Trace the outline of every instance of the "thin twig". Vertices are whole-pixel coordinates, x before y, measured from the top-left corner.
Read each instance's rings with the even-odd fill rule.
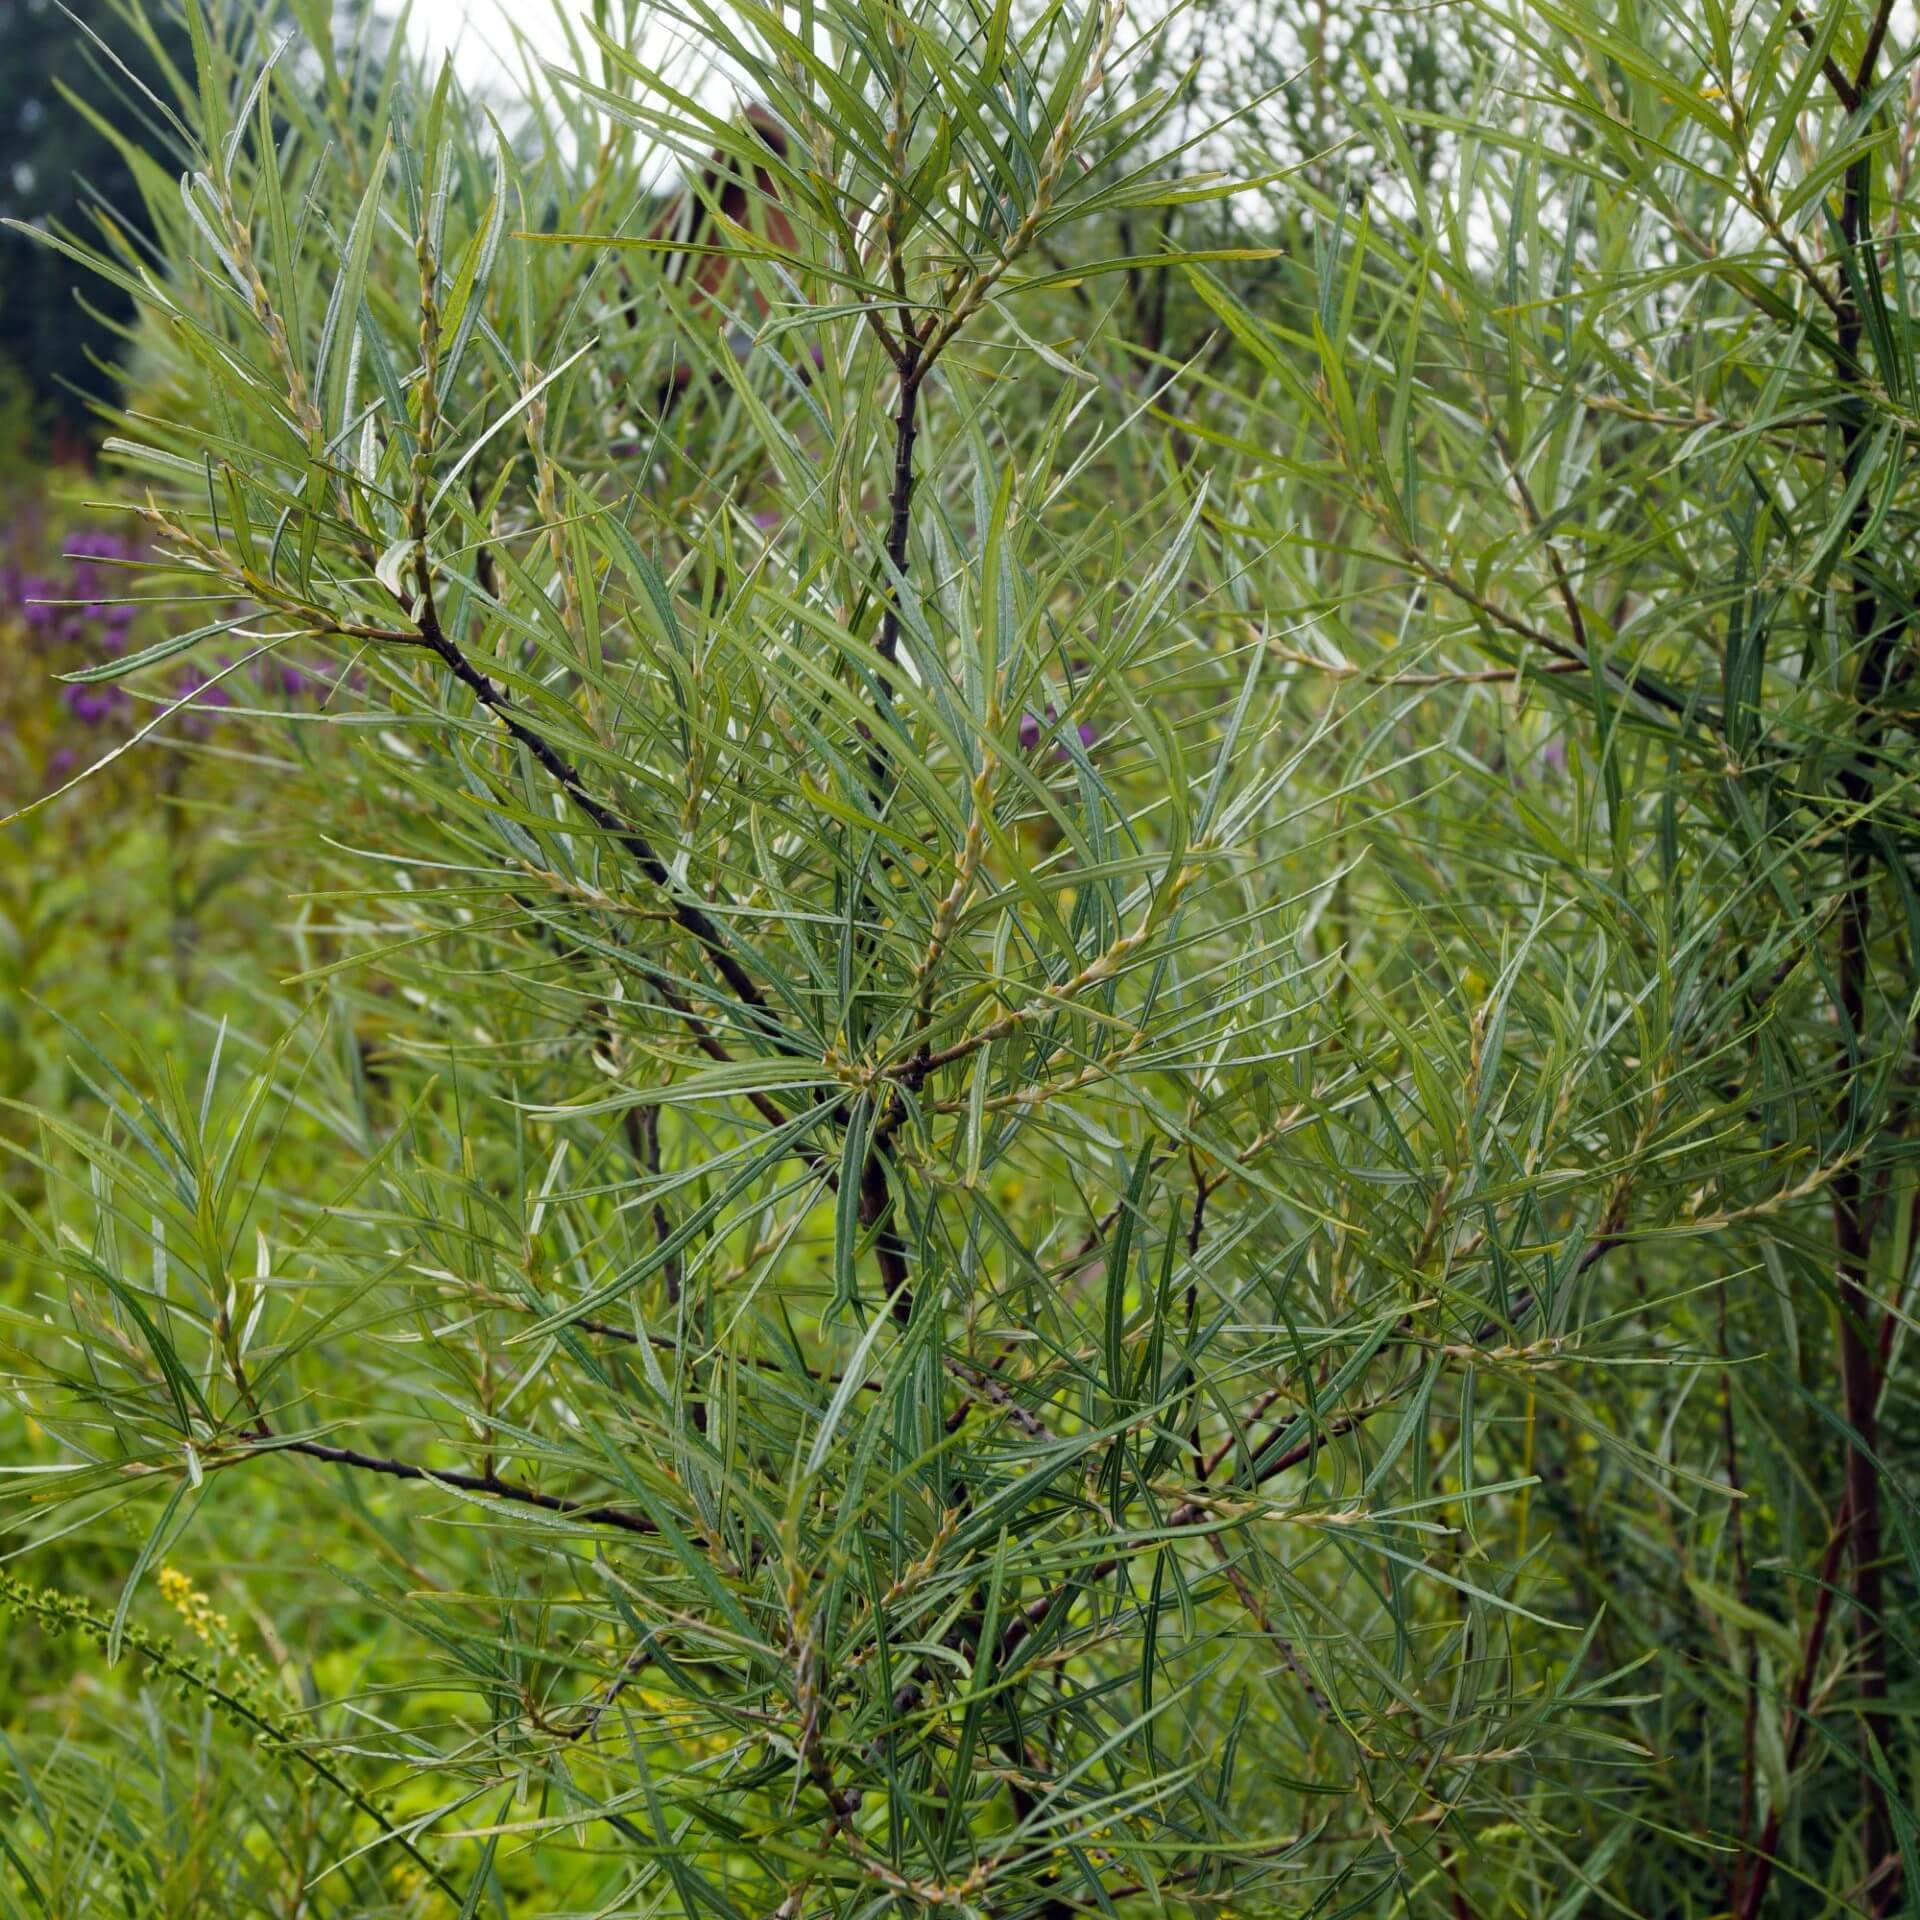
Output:
[[[577,1502],[503,1479],[494,1473],[474,1474],[452,1470],[431,1470],[396,1457],[378,1456],[309,1439],[263,1436],[247,1453],[228,1456],[234,1460],[278,1453],[298,1454],[335,1465],[406,1481],[441,1485],[550,1512],[568,1519],[640,1535],[652,1535],[657,1531],[652,1520],[622,1508]]]

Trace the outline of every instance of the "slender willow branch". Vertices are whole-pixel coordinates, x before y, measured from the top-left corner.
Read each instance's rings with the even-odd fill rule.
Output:
[[[610,933],[609,944],[618,945],[631,963],[643,973],[658,999],[683,1023],[702,1052],[719,1063],[732,1064],[735,1057],[713,1032],[711,1025],[663,971]],[[563,962],[573,957],[561,927],[556,927],[535,902],[515,893],[512,897],[539,927],[548,945],[558,953]],[[747,1089],[743,1096],[770,1126],[783,1127],[790,1117],[763,1090]],[[608,1008],[602,1005],[600,1025],[611,1046],[619,1037]],[[815,1164],[834,1181],[835,1171],[827,1162],[816,1160]],[[627,1109],[629,1126],[639,1108]]]
[[[1727,1522],[1736,1578],[1735,1593],[1741,1607],[1753,1608],[1752,1583],[1742,1510],[1745,1498],[1740,1462],[1734,1385],[1727,1333],[1727,1286],[1723,1279],[1716,1293],[1717,1350],[1727,1377],[1722,1382],[1721,1421],[1724,1468],[1729,1494]],[[1743,1696],[1740,1784],[1736,1832],[1738,1844],[1728,1883],[1728,1911],[1738,1910],[1748,1867],[1758,1780],[1758,1731],[1760,1692],[1759,1638],[1749,1632],[1741,1681]]]
[[[877,650],[889,667],[897,660],[901,616],[899,584],[906,574],[910,553],[911,511],[915,477],[914,462],[918,431],[918,402],[924,373],[918,338],[909,334],[902,343],[899,365],[899,389],[895,417],[894,469],[889,502],[889,524],[885,550],[892,576],[889,580]],[[883,675],[880,685],[890,698],[891,686]]]
[[[497,1474],[430,1470],[399,1458],[374,1455],[313,1440],[263,1435],[249,1454],[231,1456],[236,1459],[272,1453],[298,1454],[331,1464],[406,1481],[443,1485],[546,1511],[568,1519],[611,1528],[638,1535],[653,1535],[657,1530],[651,1520],[622,1508],[580,1503],[500,1478]]]
[[[655,973],[650,982],[661,1001],[687,1026],[701,1050],[709,1057],[723,1064],[730,1064],[735,1057],[714,1034],[710,1025],[669,981]],[[773,1127],[784,1126],[789,1117],[764,1090],[748,1089],[744,1096],[757,1113]]]
[[[1858,108],[1860,92],[1830,53],[1823,57],[1821,70],[1844,108],[1850,113]],[[1799,6],[1794,6],[1791,16],[1793,23],[1810,50],[1818,45],[1818,36],[1814,25]]]
[[[885,606],[877,649],[887,668],[897,661],[902,586],[910,554],[911,518],[919,390],[925,370],[918,337],[907,330],[901,343],[895,429],[895,462],[885,551],[891,572],[885,588]],[[859,1216],[864,1229],[877,1230],[874,1251],[895,1318],[903,1327],[911,1317],[912,1303],[904,1239],[889,1214],[892,1203],[886,1176],[887,1148],[905,1113],[898,1094],[875,1122],[860,1175]],[[890,772],[887,753],[877,737],[869,741],[868,766],[876,810],[883,806]],[[892,706],[892,683],[884,667],[877,681],[883,705]]]
[[[1133,1543],[1097,1563],[1086,1572],[1038,1597],[1008,1623],[997,1652],[1002,1662],[1014,1652],[1044,1623],[1055,1607],[1081,1586],[1092,1586],[1112,1575],[1142,1543]],[[1383,1401],[1337,1419],[1261,1463],[1250,1482],[1234,1484],[1234,1492],[1256,1488],[1305,1461],[1323,1445],[1354,1430],[1389,1401]],[[1165,1525],[1170,1529],[1192,1527],[1204,1519],[1209,1509],[1204,1499],[1188,1498],[1169,1512]],[[1257,1461],[1268,1447],[1307,1418],[1295,1415],[1252,1452]]]
[[[651,1180],[658,1182],[662,1166],[659,1136],[659,1107],[628,1108],[629,1132],[640,1165]],[[682,1356],[687,1382],[687,1402],[695,1432],[704,1437],[708,1430],[707,1406],[694,1365]],[[683,1262],[678,1252],[666,1255],[663,1270],[668,1301],[678,1316],[683,1314]],[[673,1229],[670,1217],[657,1192],[650,1209],[657,1245],[664,1249],[672,1239]],[[704,1339],[703,1315],[695,1311],[693,1328],[696,1348]]]
[[[1831,1622],[1840,1562],[1852,1528],[1844,1498],[1818,1577],[1818,1595],[1787,1711],[1783,1739],[1784,1768],[1789,1774],[1799,1756],[1809,1722],[1808,1710],[1814,1680]],[[1737,1920],[1756,1920],[1769,1883],[1786,1808],[1778,1803],[1770,1811],[1756,1847],[1752,1873],[1737,1911]]]
[[[1250,1477],[1233,1482],[1230,1491],[1254,1490],[1312,1457],[1324,1444],[1354,1431],[1395,1400],[1385,1398],[1320,1426],[1307,1413],[1291,1416],[1248,1452],[1253,1469]],[[1130,1543],[1083,1573],[1047,1591],[1014,1616],[1002,1633],[996,1665],[1001,1666],[1077,1589],[1093,1586],[1113,1574],[1142,1543]],[[1202,1499],[1190,1498],[1170,1511],[1165,1526],[1175,1529],[1193,1526],[1205,1517],[1208,1508]],[[1604,1233],[1583,1250],[1579,1271],[1585,1271],[1616,1242]],[[1515,1303],[1512,1319],[1516,1325],[1536,1311],[1537,1301],[1527,1294]],[[1281,1444],[1303,1427],[1312,1429],[1290,1444]],[[1224,1456],[1225,1448],[1208,1463],[1211,1470]]]
[[[1098,1906],[1076,1894],[1065,1898],[1063,1904],[1073,1912],[1098,1913],[1105,1911],[1105,1902],[1151,1893],[1158,1899],[1165,1889],[1188,1884],[1205,1877],[1214,1867],[1214,1859],[1210,1857],[1195,1865],[1170,1872],[1156,1873],[1151,1882],[1137,1879],[1101,1889],[1102,1905]],[[1299,1840],[1288,1840],[1273,1845],[1239,1853],[1236,1857],[1244,1863],[1283,1858],[1299,1846]]]
[[[1854,101],[1850,111],[1857,109],[1858,103],[1870,88],[1879,54],[1889,28],[1893,9],[1892,0],[1880,0],[1866,39],[1853,81]]]
[[[864,1229],[877,1232],[873,1249],[894,1319],[903,1327],[911,1320],[913,1302],[904,1239],[891,1215],[892,1199],[887,1180],[884,1147],[893,1130],[876,1127],[862,1168],[858,1215]]]
[[[943,1357],[943,1365],[947,1373],[973,1394],[1003,1411],[1027,1435],[1048,1444],[1054,1444],[1057,1438],[1043,1421],[1018,1400],[990,1368],[976,1365],[949,1353]]]
[[[572,1721],[547,1723],[530,1713],[529,1717],[540,1730],[559,1740],[570,1743],[589,1738],[595,1733],[600,1722],[630,1684],[649,1664],[653,1652],[649,1639],[635,1647],[628,1655],[615,1675]]]
[[[1832,1620],[1841,1558],[1852,1535],[1850,1496],[1843,1493],[1816,1581],[1817,1595],[1782,1727],[1783,1774],[1790,1776],[1808,1732],[1813,1685]],[[1737,1920],[1756,1920],[1776,1861],[1776,1850],[1788,1807],[1784,1797],[1773,1805],[1753,1853],[1752,1874],[1737,1909]],[[1890,1360],[1897,1321],[1891,1313],[1882,1320],[1878,1360],[1883,1368]]]
[[[581,1332],[628,1346],[648,1345],[661,1353],[680,1354],[684,1344],[673,1336],[650,1332],[644,1336],[618,1324],[589,1317],[572,1320],[568,1324]],[[734,1365],[781,1377],[797,1373],[811,1381],[832,1386],[840,1385],[845,1377],[842,1373],[805,1367],[768,1356],[730,1354],[726,1356]],[[476,1290],[473,1296],[492,1308],[528,1316],[542,1310],[522,1300],[488,1290]],[[881,1391],[886,1382],[876,1374],[859,1380],[857,1391]],[[964,1363],[953,1362],[950,1371],[960,1368]]]
[[[1509,684],[1526,677],[1591,672],[1589,662],[1556,658],[1527,666],[1454,671],[1380,673],[1350,663],[1328,661],[1276,641],[1268,643],[1276,657],[1336,680],[1356,680],[1366,685],[1393,688],[1412,688]]]
[[[1509,633],[1541,647],[1564,663],[1592,667],[1592,661],[1553,633],[1491,601],[1441,563],[1406,542],[1395,539],[1402,563]],[[1603,663],[1603,671],[1618,690],[1682,718],[1716,724],[1712,709],[1667,687],[1664,683],[1637,673],[1629,674],[1610,661]]]
[[[735,999],[750,1013],[756,1026],[784,1053],[799,1053],[798,1043],[783,1032],[763,992],[733,952],[722,928],[705,909],[679,892],[664,861],[644,834],[624,823],[590,793],[576,767],[522,719],[516,706],[444,631],[429,600],[420,613],[419,638],[501,723],[510,736],[527,750],[590,822],[631,855],[648,879],[666,893],[675,921],[697,942]]]
[[[898,395],[894,419],[894,465],[885,551],[890,570],[877,649],[883,664],[878,683],[883,702],[891,705],[892,687],[887,670],[897,662],[903,584],[910,556],[912,500],[920,389],[936,361],[986,299],[994,285],[1037,236],[1066,162],[1072,133],[1098,81],[1120,19],[1120,8],[1107,10],[1101,42],[1086,76],[1052,131],[1029,209],[995,262],[969,276],[964,268],[956,269],[941,306],[916,329],[907,303],[905,270],[897,236],[898,200],[890,203],[886,234],[887,265],[902,303],[897,348]],[[878,1229],[874,1250],[897,1319],[904,1325],[912,1312],[904,1240],[888,1216],[887,1149],[905,1111],[897,1094],[892,1107],[878,1116],[861,1174],[860,1215],[863,1225]],[[886,790],[888,771],[884,750],[877,740],[870,742],[869,765],[877,806]],[[895,170],[905,167],[905,94],[896,89],[894,108]],[[908,1069],[907,1084],[915,1090],[943,1057],[929,1055],[924,1045]]]
[[[1273,1623],[1262,1601],[1235,1561],[1224,1539],[1217,1533],[1210,1536],[1210,1543],[1223,1574],[1239,1601],[1259,1631],[1269,1642],[1322,1721],[1332,1721],[1335,1717],[1330,1703],[1313,1681],[1292,1644]]]
[[[1879,1373],[1873,1354],[1873,1304],[1868,1282],[1874,1235],[1866,1170],[1851,1160],[1837,1171],[1832,1184],[1842,1402],[1854,1439],[1847,1456],[1846,1483],[1863,1702],[1863,1734],[1886,1752],[1894,1751],[1894,1726],[1888,1714],[1877,1424]],[[1860,1102],[1867,1075],[1861,1056],[1872,975],[1874,857],[1864,836],[1855,836],[1847,856],[1836,969],[1842,1035],[1836,1065],[1835,1123],[1845,1139],[1871,1124]],[[1904,623],[1883,611],[1870,560],[1855,564],[1849,586],[1851,624],[1859,656],[1854,700],[1863,717],[1855,739],[1871,755],[1882,729],[1877,714]],[[1834,366],[1844,397],[1837,406],[1845,477],[1851,486],[1870,452],[1860,353],[1865,325],[1851,281],[1844,281]],[[1848,173],[1840,225],[1846,247],[1873,246],[1868,164],[1858,160]],[[1869,1876],[1894,1852],[1889,1809],[1875,1769],[1863,1765]],[[1851,805],[1864,810],[1875,801],[1874,782],[1857,763],[1842,770],[1838,782]],[[1850,516],[1851,552],[1859,554],[1872,532],[1872,508],[1863,491]],[[1857,90],[1867,90],[1888,14],[1883,0],[1856,79]],[[1871,1912],[1887,1912],[1898,1875],[1868,1901]]]

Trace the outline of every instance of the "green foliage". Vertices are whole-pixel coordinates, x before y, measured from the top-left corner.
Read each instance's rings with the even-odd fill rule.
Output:
[[[749,114],[649,66],[642,17],[599,16],[511,143],[456,83],[298,9],[300,40],[190,4],[193,63],[157,102],[188,176],[143,161],[164,274],[126,245],[57,244],[143,301],[142,380],[109,447],[138,488],[165,625],[72,682],[134,689],[172,727],[183,661],[237,690],[259,662],[332,657],[322,697],[235,734],[227,802],[271,849],[279,979],[184,1048],[75,1025],[77,1096],[18,1129],[23,1290],[6,1316],[12,1382],[36,1424],[10,1481],[12,1546],[62,1582],[0,1595],[93,1688],[143,1707],[16,1730],[0,1891],[23,1910],[865,1914],[1887,1911],[1913,1893],[1911,1392],[1915,903],[1906,738],[1911,358],[1898,65],[1871,22],[1484,6],[1444,49],[1448,88],[1379,86],[1352,55],[1367,192],[1272,147],[1253,103],[1203,135],[1163,46],[1113,7],[674,7]],[[1447,117],[1480,57],[1499,85]]]
[[[1525,85],[1442,127],[1451,162],[1435,170],[1419,151],[1435,119],[1373,99],[1395,159],[1362,199],[1321,205],[1312,312],[1278,325],[1213,280],[1200,291],[1263,372],[1229,431],[1276,531],[1291,511],[1315,536],[1276,553],[1304,637],[1291,656],[1352,698],[1422,687],[1505,715],[1477,740],[1533,838],[1608,900],[1606,957],[1591,973],[1594,1012],[1631,1043],[1610,1129],[1620,1177],[1591,1244],[1632,1269],[1649,1346],[1719,1356],[1728,1370],[1709,1387],[1605,1396],[1605,1428],[1660,1437],[1660,1453],[1732,1488],[1733,1506],[1670,1487],[1680,1521],[1591,1493],[1574,1501],[1570,1597],[1621,1656],[1644,1645],[1665,1680],[1633,1713],[1639,1739],[1664,1761],[1665,1815],[1694,1839],[1609,1875],[1635,1911],[1759,1911],[1768,1898],[1889,1912],[1914,1889],[1914,1779],[1897,1715],[1912,1695],[1914,1400],[1905,1363],[1914,1281],[1915,1037],[1920,945],[1914,874],[1912,330],[1905,231],[1912,211],[1913,47],[1888,45],[1888,9],[1612,14],[1545,4],[1476,7],[1477,26]],[[1572,819],[1551,819],[1532,797],[1546,726],[1576,786]],[[1513,868],[1515,820],[1484,833],[1489,884]],[[1673,1257],[1679,1237],[1710,1240],[1705,1269]]]

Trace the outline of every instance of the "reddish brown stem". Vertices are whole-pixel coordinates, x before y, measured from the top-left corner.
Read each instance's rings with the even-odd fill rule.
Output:
[[[1819,1573],[1819,1590],[1782,1732],[1786,1772],[1795,1765],[1809,1722],[1807,1709],[1831,1620],[1840,1564],[1850,1531],[1847,1509],[1844,1500]],[[1737,1912],[1737,1920],[1756,1920],[1770,1880],[1785,1812],[1784,1803],[1772,1806],[1755,1851],[1752,1874]]]

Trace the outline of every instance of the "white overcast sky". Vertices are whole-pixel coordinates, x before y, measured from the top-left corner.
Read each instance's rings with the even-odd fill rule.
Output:
[[[549,0],[529,0],[526,5],[508,6],[500,0],[415,0],[410,12],[411,37],[434,52],[451,49],[466,77],[479,81],[498,68],[490,46],[504,48],[511,43],[503,23],[510,16],[547,51],[557,57],[565,45]]]
[[[430,52],[452,51],[462,77],[473,87],[517,89],[520,75],[513,65],[513,37],[506,23],[510,20],[541,55],[561,62],[567,58],[566,39],[558,11],[562,5],[574,19],[584,18],[587,8],[568,0],[492,0],[413,0],[408,23],[412,39]],[[664,45],[649,49],[649,56],[657,60],[668,48]],[[590,44],[584,31],[579,35],[583,44]]]

